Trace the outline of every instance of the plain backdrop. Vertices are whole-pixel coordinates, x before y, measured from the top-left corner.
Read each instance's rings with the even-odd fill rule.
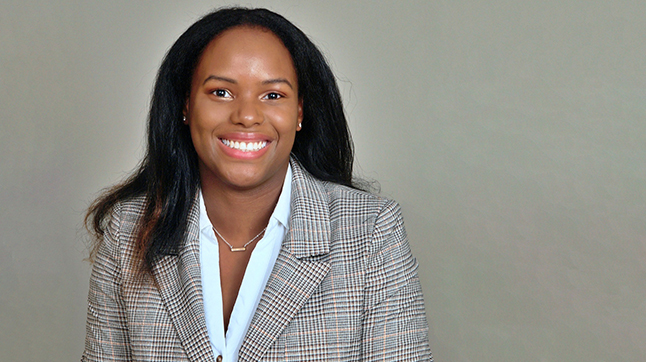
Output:
[[[407,1],[250,1],[242,4],[268,7],[286,16],[307,33],[327,56],[339,80],[356,147],[357,174],[381,182],[381,194],[401,202],[412,248],[419,261],[429,323],[432,348],[437,361],[642,361],[646,359],[646,2],[641,0],[531,1],[493,0]],[[78,361],[84,345],[86,302],[90,269],[82,226],[83,211],[101,189],[117,182],[135,167],[143,152],[146,114],[154,76],[166,50],[189,25],[211,9],[230,3],[219,1],[59,1],[0,0],[0,359],[4,361]]]

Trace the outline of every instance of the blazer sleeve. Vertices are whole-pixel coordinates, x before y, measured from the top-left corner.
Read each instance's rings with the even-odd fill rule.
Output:
[[[85,349],[81,361],[130,361],[131,357],[125,306],[121,296],[122,267],[119,237],[120,227],[120,206],[116,205],[108,226],[96,255],[90,280],[86,329]]]
[[[428,340],[428,328],[420,282],[417,273],[418,265],[410,250],[399,205],[393,201],[388,201],[383,207],[376,220],[367,264],[363,326],[363,338],[362,353],[364,361],[433,361]]]

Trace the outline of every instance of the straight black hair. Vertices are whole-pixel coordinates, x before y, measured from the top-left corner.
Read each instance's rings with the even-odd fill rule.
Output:
[[[219,9],[205,16],[188,28],[170,48],[160,67],[154,88],[148,119],[146,155],[132,175],[123,182],[104,192],[90,207],[86,216],[86,222],[96,241],[91,253],[92,259],[101,242],[110,213],[116,203],[137,196],[145,196],[145,210],[139,226],[136,244],[143,271],[150,271],[160,256],[178,254],[186,232],[188,216],[199,185],[198,158],[191,139],[189,128],[182,123],[184,107],[189,96],[193,73],[206,46],[223,31],[238,26],[260,27],[270,31],[279,37],[291,55],[298,79],[299,98],[303,100],[303,127],[296,135],[292,154],[308,172],[318,179],[358,188],[352,178],[353,146],[336,80],[323,55],[304,33],[282,16],[265,9],[236,8]]]

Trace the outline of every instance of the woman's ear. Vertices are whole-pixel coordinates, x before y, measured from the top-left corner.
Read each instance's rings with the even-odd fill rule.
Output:
[[[189,111],[188,104],[188,98],[185,103],[185,106],[183,112],[183,123],[186,125],[188,125],[188,117]]]
[[[298,104],[298,124],[296,130],[299,131],[302,129],[303,111],[303,100],[304,99],[300,98]]]

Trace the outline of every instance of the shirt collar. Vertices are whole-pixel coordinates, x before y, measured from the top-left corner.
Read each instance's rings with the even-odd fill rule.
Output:
[[[292,171],[291,164],[288,164],[288,168],[285,177],[281,192],[277,203],[273,212],[270,218],[270,223],[273,218],[284,227],[287,228],[291,210]],[[200,230],[204,230],[206,228],[210,229],[212,226],[207,214],[201,189],[199,193]]]

